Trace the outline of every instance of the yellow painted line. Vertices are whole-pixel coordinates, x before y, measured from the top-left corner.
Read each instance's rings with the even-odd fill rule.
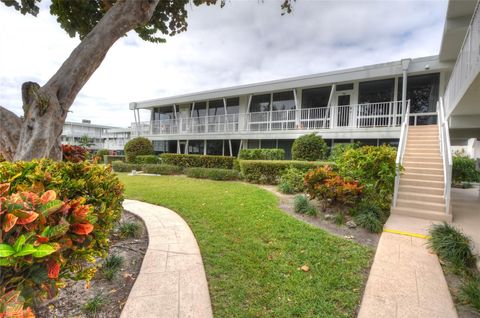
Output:
[[[431,236],[420,234],[412,233],[403,231],[387,229],[384,229],[383,232],[393,233],[396,234],[408,236],[420,238],[424,239],[428,239],[432,237]]]

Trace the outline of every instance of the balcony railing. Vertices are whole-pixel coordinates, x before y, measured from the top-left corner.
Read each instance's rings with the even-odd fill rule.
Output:
[[[457,58],[456,63],[451,74],[444,96],[445,114],[448,118],[449,115],[457,105],[480,71],[480,4],[478,2],[475,10],[461,49]]]
[[[273,131],[296,130],[343,129],[369,128],[378,127],[400,127],[402,119],[402,101],[397,101],[352,105],[275,111],[198,117],[136,123],[132,123],[132,134],[137,135],[155,135],[188,134],[229,133],[244,131],[260,132]]]

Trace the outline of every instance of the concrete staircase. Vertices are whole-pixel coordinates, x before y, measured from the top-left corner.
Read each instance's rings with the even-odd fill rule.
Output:
[[[408,131],[407,142],[403,159],[403,164],[404,170],[400,178],[400,183],[396,207],[392,207],[391,213],[439,221],[452,221],[452,216],[445,213],[444,185],[443,164],[440,152],[439,139],[439,130],[437,125],[424,125],[420,126],[409,126]]]

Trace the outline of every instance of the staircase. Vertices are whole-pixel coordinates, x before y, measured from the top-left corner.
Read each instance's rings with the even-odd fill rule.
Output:
[[[404,170],[400,177],[396,206],[391,208],[391,213],[439,221],[452,221],[452,215],[446,213],[445,199],[444,194],[444,180],[443,161],[440,149],[439,138],[439,127],[436,125],[424,125],[422,126],[410,126],[408,129],[407,141],[403,158],[403,164]]]

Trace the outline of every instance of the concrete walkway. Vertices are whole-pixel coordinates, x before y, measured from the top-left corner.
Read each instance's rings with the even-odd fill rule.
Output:
[[[148,248],[143,261],[140,273],[131,291],[120,318],[158,318],[183,317],[208,318],[213,317],[208,287],[200,251],[195,238],[187,223],[176,213],[166,208],[133,200],[125,200],[123,204],[125,209],[143,219],[147,228],[149,240]]]
[[[429,252],[426,246],[426,239],[407,235],[384,232],[381,236],[366,287],[358,317],[363,318],[386,317],[391,318],[399,317],[417,318],[424,317],[453,318],[458,316],[437,256]],[[391,215],[385,226],[385,231],[396,231],[412,233],[421,236],[428,235],[428,228],[433,222],[422,219],[399,215]]]

